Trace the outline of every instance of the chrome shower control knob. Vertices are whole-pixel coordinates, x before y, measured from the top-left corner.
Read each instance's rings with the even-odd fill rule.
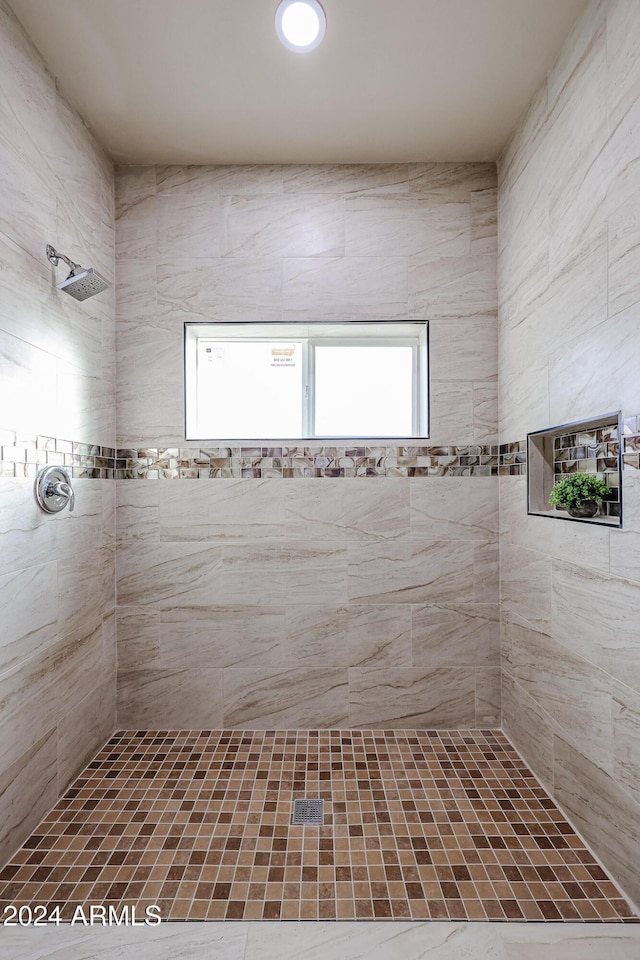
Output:
[[[68,504],[70,512],[74,510],[75,497],[68,471],[62,466],[48,466],[41,469],[37,474],[35,486],[35,494],[38,504],[45,512],[52,513],[61,512]]]

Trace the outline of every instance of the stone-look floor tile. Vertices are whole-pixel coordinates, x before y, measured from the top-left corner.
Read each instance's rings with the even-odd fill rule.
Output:
[[[0,823],[0,863],[5,863],[16,848],[37,825],[46,812],[54,805],[58,797],[56,733],[55,729],[41,735],[29,750],[0,772],[0,807],[3,813]]]
[[[432,540],[428,541],[348,544],[348,592],[350,601],[402,603],[418,603],[438,600],[442,602],[459,600],[465,602],[474,600],[474,542],[452,542]]]
[[[412,663],[411,627],[411,608],[404,604],[353,604],[337,607],[304,604],[299,606],[289,605],[286,609],[286,648],[288,656],[295,665],[316,668],[368,666],[410,667]]]
[[[285,634],[285,607],[241,605],[237,606],[166,606],[162,604],[157,616],[158,662],[162,667],[176,669],[243,666],[266,667],[282,664],[290,661],[291,654]],[[306,605],[301,608],[306,611]]]
[[[291,539],[370,540],[393,540],[407,535],[409,531],[409,491],[406,478],[376,478],[374,483],[362,478],[328,478],[318,482],[311,482],[307,479],[287,481],[284,502],[286,536]]]
[[[209,729],[221,726],[223,717],[223,691],[222,671],[199,668],[168,670],[141,667],[118,672],[118,726],[123,727],[137,727],[142,729],[175,727],[178,723],[183,724],[185,729]]]
[[[640,804],[640,695],[623,684],[614,682],[613,691],[613,772],[616,779],[629,790]]]
[[[640,899],[640,877],[638,873],[640,858],[640,805],[611,777],[577,751],[560,737],[556,735],[554,757],[554,797],[590,846],[598,851],[599,858],[606,869],[612,870],[625,892],[636,902]]]
[[[284,534],[285,508],[285,486],[288,500],[290,486],[281,482],[273,483],[269,480],[247,479],[225,479],[218,482],[168,484],[162,491],[162,506],[159,517],[160,539],[164,541],[229,540],[258,540],[264,538],[276,539]]]
[[[397,956],[407,960],[423,960],[426,951],[435,960],[594,960],[636,960],[640,942],[640,934],[635,927],[611,923],[590,926],[587,935],[582,927],[570,924],[494,924],[467,922],[394,922],[393,927],[375,922],[300,921],[283,925],[279,923],[216,922],[187,924],[169,921],[157,927],[96,929],[62,926],[49,929],[4,929],[3,938],[12,960],[91,960],[104,955],[104,949],[117,950],[120,960],[182,960],[186,952],[210,960],[322,960],[329,953],[343,960],[358,960],[365,956],[375,960],[385,960]]]
[[[342,960],[359,960],[364,957],[374,960],[390,960],[397,957],[403,960],[424,960],[426,956],[444,960],[473,960],[480,957],[495,960],[504,960],[505,955],[501,949],[498,931],[489,925],[440,923],[436,924],[396,922],[381,929],[379,924],[363,922],[352,924],[319,925],[302,921],[292,925],[287,924],[277,938],[271,924],[261,924],[259,928],[250,927],[246,960],[323,960],[328,956],[338,957]]]
[[[418,539],[459,540],[490,540],[498,534],[498,510],[497,485],[493,477],[436,477],[425,480],[413,479],[409,482],[411,509],[411,538]]]
[[[414,667],[433,668],[441,666],[473,666],[494,667],[500,665],[499,608],[497,603],[457,603],[453,601],[447,604],[433,603],[412,606],[412,653]]]
[[[314,726],[331,727],[346,723],[349,711],[348,700],[347,671],[334,669],[307,669],[281,667],[276,673],[272,670],[245,668],[229,668],[224,670],[224,726],[255,729],[295,727],[299,729],[307,729]]]
[[[176,922],[164,922],[159,925],[136,927],[86,927],[81,930],[78,926],[62,925],[45,929],[33,928],[3,931],[3,941],[9,951],[10,960],[94,960],[116,954],[122,960],[181,960],[186,955],[193,955],[205,960],[246,960],[245,953],[249,924],[228,923],[188,924]]]
[[[475,673],[473,669],[460,667],[444,668],[429,670],[414,668],[353,668],[349,670],[350,723],[353,727],[398,729],[433,728],[445,729],[456,723],[471,726],[475,725]]]
[[[464,255],[470,251],[470,207],[468,203],[437,203],[407,195],[389,195],[383,196],[363,196],[346,199],[346,256],[411,256],[423,254],[428,250],[436,255]]]
[[[221,252],[224,257],[330,257],[343,256],[345,251],[345,224],[344,203],[341,197],[312,195],[280,196],[273,197],[267,194],[252,196],[240,194],[223,198],[221,207],[222,223]]]

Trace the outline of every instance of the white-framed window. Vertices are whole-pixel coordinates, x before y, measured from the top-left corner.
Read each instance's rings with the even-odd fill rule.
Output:
[[[185,323],[185,407],[187,440],[262,442],[266,441],[321,440],[422,439],[428,437],[428,324],[423,321],[381,321],[375,322],[313,323]]]

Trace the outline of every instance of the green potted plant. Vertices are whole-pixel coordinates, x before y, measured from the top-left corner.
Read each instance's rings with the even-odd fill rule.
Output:
[[[598,509],[598,501],[609,499],[610,491],[606,483],[593,474],[573,473],[565,476],[555,485],[549,498],[551,504],[566,507],[568,513],[574,518],[589,518],[594,516]]]

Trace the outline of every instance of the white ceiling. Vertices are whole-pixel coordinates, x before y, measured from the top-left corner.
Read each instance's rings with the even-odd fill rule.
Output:
[[[317,50],[306,55],[290,52],[279,43],[273,26],[277,0],[10,0],[11,5],[64,90],[117,163],[395,162],[429,160],[495,160],[517,120],[538,87],[587,0],[322,0],[328,20],[325,40]]]

